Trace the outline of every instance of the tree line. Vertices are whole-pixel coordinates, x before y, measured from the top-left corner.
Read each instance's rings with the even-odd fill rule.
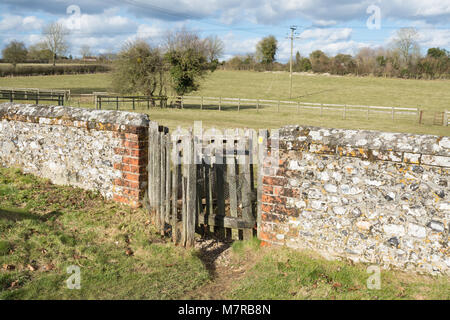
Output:
[[[320,50],[316,50],[310,53],[308,57],[303,57],[297,50],[293,63],[293,72],[311,72],[344,75],[351,74],[361,76],[371,75],[375,76],[426,79],[450,78],[450,52],[442,48],[429,48],[426,55],[422,57],[418,41],[418,31],[412,28],[403,28],[397,31],[396,36],[387,48],[361,48],[355,56],[347,54],[338,54],[332,57]],[[289,63],[283,64],[275,61],[275,56],[278,49],[276,39],[270,35],[259,42],[254,53],[233,57],[222,64],[221,68],[228,70],[279,71],[289,71]]]

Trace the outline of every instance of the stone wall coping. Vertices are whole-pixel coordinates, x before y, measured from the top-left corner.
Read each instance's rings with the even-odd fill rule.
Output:
[[[282,149],[294,150],[301,149],[305,146],[313,144],[319,144],[324,146],[339,147],[343,147],[358,148],[362,150],[379,150],[392,152],[433,155],[437,156],[450,157],[450,136],[445,136],[427,135],[403,133],[395,133],[367,130],[353,130],[317,127],[311,126],[290,125],[280,128],[279,133],[279,147]],[[272,132],[272,139],[274,138]]]
[[[18,121],[37,122],[42,118],[77,122],[89,122],[115,125],[109,127],[112,131],[116,126],[137,127],[148,127],[149,123],[149,118],[147,114],[123,111],[105,110],[95,110],[65,106],[54,106],[30,104],[20,104],[8,102],[0,104],[0,120],[5,119],[21,119]]]

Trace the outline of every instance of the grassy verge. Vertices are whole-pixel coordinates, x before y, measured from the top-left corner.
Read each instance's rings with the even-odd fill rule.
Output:
[[[16,170],[0,168],[0,299],[181,299],[185,293],[203,284],[210,277],[201,260],[191,251],[187,251],[165,243],[152,229],[148,220],[148,216],[144,210],[135,210],[105,201],[95,193],[67,187],[54,186],[47,181],[23,174]],[[72,265],[80,266],[81,275],[81,290],[71,290],[66,287],[66,280],[71,276],[67,272],[67,267]]]
[[[434,276],[419,275],[397,271],[381,271],[381,286],[379,290],[367,288],[367,281],[370,274],[366,272],[367,266],[362,264],[353,265],[342,261],[328,261],[321,258],[312,253],[295,251],[287,248],[260,248],[254,243],[258,240],[254,240],[248,243],[234,243],[234,264],[240,264],[246,261],[253,261],[245,276],[239,280],[229,294],[230,299],[275,299],[280,300],[303,299],[386,299],[390,300],[403,299],[450,299],[450,278],[446,276]]]
[[[259,240],[233,243],[228,265],[217,267],[216,275],[212,278],[205,259],[198,250],[186,250],[165,242],[153,229],[144,210],[132,209],[103,200],[98,194],[68,187],[54,186],[45,180],[22,174],[18,170],[0,168],[0,299],[177,299],[209,297],[231,299],[450,299],[450,278],[444,276],[436,277],[392,271],[381,271],[381,290],[369,290],[366,285],[369,275],[364,264],[354,265],[340,261],[327,261],[311,253],[295,251],[285,248],[261,248]],[[79,266],[81,273],[81,290],[68,290],[66,281],[71,276],[67,272],[68,266]]]

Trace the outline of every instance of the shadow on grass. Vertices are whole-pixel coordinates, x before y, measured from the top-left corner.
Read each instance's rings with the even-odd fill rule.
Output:
[[[220,255],[226,250],[230,247],[230,243],[215,241],[210,241],[206,246],[202,246],[196,256],[201,260],[208,272],[210,276],[213,280],[218,276],[215,262]]]
[[[339,90],[337,89],[327,89],[318,91],[315,92],[307,93],[303,95],[300,95],[296,97],[294,97],[294,99],[298,99],[311,96],[324,93],[324,92],[337,91]]]
[[[0,208],[0,220],[2,219],[6,220],[10,220],[15,222],[25,220],[30,220],[43,221],[43,222],[54,219],[62,215],[62,213],[57,211],[52,211],[43,215],[39,215],[33,214],[23,209],[15,208]]]

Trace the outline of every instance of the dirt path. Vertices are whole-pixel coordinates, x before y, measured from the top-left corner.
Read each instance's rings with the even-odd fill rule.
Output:
[[[229,294],[233,288],[245,274],[245,271],[251,267],[252,263],[247,260],[237,266],[232,260],[232,248],[230,247],[231,243],[224,242],[220,242],[216,240],[201,240],[196,243],[196,246],[199,250],[199,256],[205,265],[211,276],[211,280],[206,284],[188,293],[186,297],[188,299],[230,299]]]

